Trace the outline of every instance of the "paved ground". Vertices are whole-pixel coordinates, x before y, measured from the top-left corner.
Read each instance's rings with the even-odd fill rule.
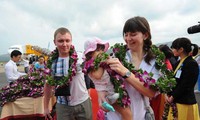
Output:
[[[0,65],[0,88],[1,88],[6,85],[8,84],[8,81],[7,83],[4,71],[4,66],[2,65]],[[199,107],[199,113],[200,111],[200,92],[196,92],[198,93],[195,93],[196,97]],[[19,67],[19,71],[23,71],[23,67]],[[197,89],[197,85],[196,84],[195,89]],[[1,106],[0,108],[0,114],[1,112]]]

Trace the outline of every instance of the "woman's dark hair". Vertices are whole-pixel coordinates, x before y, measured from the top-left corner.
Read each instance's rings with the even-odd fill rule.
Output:
[[[162,51],[165,55],[166,58],[169,59],[172,57],[173,57],[173,53],[171,49],[166,45],[162,44],[164,45],[160,45],[159,47],[160,51]]]
[[[150,27],[148,21],[143,17],[138,16],[131,18],[126,21],[123,29],[123,36],[128,32],[142,32],[144,34],[148,33],[146,34],[148,34],[148,38],[145,40],[144,41],[143,50],[148,54],[144,57],[146,58],[144,59],[146,63],[150,64],[150,60],[151,60],[155,57],[152,52],[151,49],[150,50],[152,44],[151,37]]]
[[[197,55],[198,51],[198,45],[194,44],[192,44],[190,40],[188,38],[182,37],[183,38],[178,38],[173,41],[171,47],[172,48],[177,50],[181,48],[185,49],[184,50],[184,52],[186,55],[190,55],[189,54],[192,50],[192,56],[193,56]],[[193,45],[193,49],[192,47]]]

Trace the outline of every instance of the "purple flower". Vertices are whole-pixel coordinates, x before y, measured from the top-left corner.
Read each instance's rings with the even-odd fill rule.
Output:
[[[116,53],[121,49],[119,48],[114,48],[113,51],[115,53]]]
[[[77,54],[73,53],[71,56],[72,59],[77,59],[78,55],[77,57]]]
[[[94,67],[93,61],[94,63],[94,58],[93,58],[89,60],[84,63],[84,69],[86,69],[86,70],[90,68],[90,67]]]

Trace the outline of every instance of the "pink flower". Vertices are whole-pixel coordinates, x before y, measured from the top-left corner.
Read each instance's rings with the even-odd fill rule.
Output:
[[[97,113],[97,120],[105,120],[105,115],[103,114],[105,114],[103,110],[101,109],[99,109]]]
[[[94,63],[94,58],[93,58],[89,60],[84,63],[84,69],[87,69],[85,70],[89,69],[89,68],[94,66],[93,61]]]
[[[48,68],[43,71],[45,74],[50,74],[51,72],[52,71]]]

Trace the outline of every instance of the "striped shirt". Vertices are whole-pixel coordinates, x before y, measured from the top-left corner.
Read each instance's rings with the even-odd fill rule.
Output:
[[[68,72],[69,64],[69,57],[64,58],[60,58],[60,57],[55,61],[53,62],[52,67],[52,71],[53,69],[52,74],[55,76],[59,76],[59,77],[63,76],[67,76]],[[57,96],[57,103],[64,104],[68,104],[69,102],[69,100],[67,96]]]

